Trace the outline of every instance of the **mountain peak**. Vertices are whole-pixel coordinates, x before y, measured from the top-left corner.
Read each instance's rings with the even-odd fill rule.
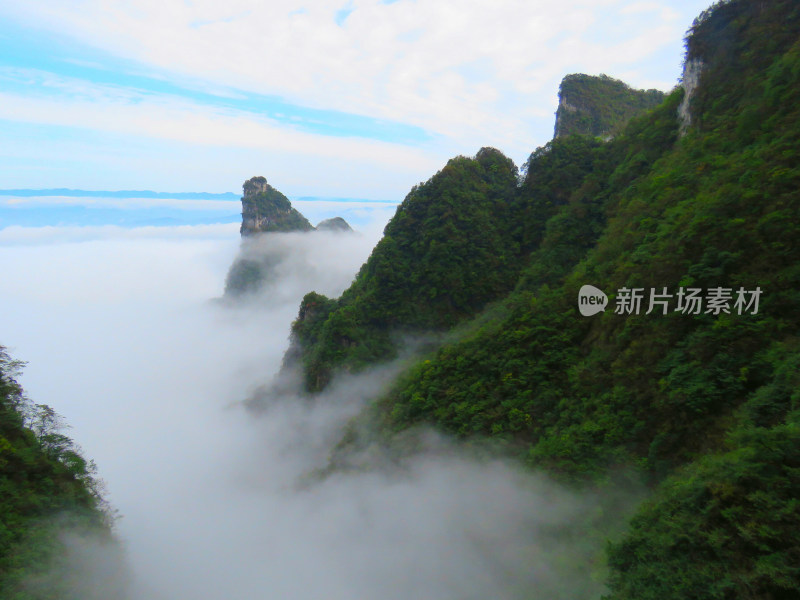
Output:
[[[326,219],[317,224],[316,230],[321,231],[353,232],[353,230],[346,220],[339,216]]]
[[[665,97],[664,93],[656,89],[636,90],[621,81],[604,74],[597,76],[582,74],[570,74],[563,78],[559,88],[559,104],[556,115],[554,139],[575,133],[603,137],[612,137],[633,117],[660,104]]]
[[[243,187],[242,208],[242,224],[240,230],[242,236],[265,232],[288,231],[309,231],[314,229],[310,222],[299,212],[291,206],[291,203],[286,196],[268,184],[266,178],[262,176],[256,176],[244,182]]]
[[[246,198],[257,195],[261,193],[265,193],[272,186],[269,186],[265,177],[261,176],[256,176],[244,182],[243,187],[244,197]]]

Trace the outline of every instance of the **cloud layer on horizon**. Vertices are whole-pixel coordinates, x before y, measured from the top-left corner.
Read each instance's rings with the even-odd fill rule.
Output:
[[[64,239],[66,232],[77,234],[76,239],[87,239],[97,235],[109,234],[114,227],[132,230],[125,234],[117,232],[112,235],[138,236],[154,227],[225,226],[225,231],[230,231],[241,222],[241,205],[239,200],[199,199],[194,198],[90,196],[78,194],[72,195],[0,195],[0,245],[20,242],[35,243],[39,240],[47,240],[50,232]],[[396,202],[338,198],[302,198],[293,200],[293,206],[299,210],[315,225],[325,219],[342,216],[354,228],[370,227],[377,221],[386,222],[395,211]]]

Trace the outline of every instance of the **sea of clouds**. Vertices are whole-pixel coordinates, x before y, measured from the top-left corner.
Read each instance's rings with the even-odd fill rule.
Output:
[[[128,567],[127,593],[132,600],[326,599],[369,600],[597,597],[603,590],[591,560],[597,545],[574,535],[571,527],[593,504],[541,477],[498,459],[474,459],[440,436],[430,436],[430,452],[418,452],[397,468],[382,466],[332,474],[320,480],[308,476],[323,467],[346,425],[391,380],[392,366],[338,381],[316,402],[307,402],[288,392],[257,415],[240,403],[277,373],[302,294],[314,290],[334,297],[347,287],[380,236],[386,213],[356,234],[276,234],[275,243],[293,258],[264,293],[239,305],[214,301],[222,295],[226,272],[240,248],[236,224],[129,229],[111,227],[13,228],[0,229],[0,341],[17,358],[29,362],[21,381],[34,402],[51,405],[72,425],[68,433],[97,464],[111,503],[122,515],[116,526]],[[108,574],[107,551],[83,540],[69,542],[85,580]],[[104,597],[107,591],[85,591],[85,598]]]

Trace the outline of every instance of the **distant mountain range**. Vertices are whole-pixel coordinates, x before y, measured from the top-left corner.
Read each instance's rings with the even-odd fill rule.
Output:
[[[33,197],[47,197],[58,196],[92,198],[117,198],[126,199],[135,198],[158,199],[192,199],[229,200],[238,201],[240,196],[231,192],[220,193],[198,192],[180,192],[176,193],[162,192],[156,192],[148,190],[98,191],[90,190],[80,190],[64,188],[53,188],[51,189],[0,189],[0,196]]]
[[[48,189],[0,189],[0,196],[27,197],[64,197],[87,198],[110,198],[131,199],[135,198],[148,199],[189,199],[224,200],[239,201],[240,197],[237,193],[229,192],[218,193],[204,192],[157,192],[149,190],[131,190],[109,191],[86,190],[63,188],[52,188]],[[398,204],[393,200],[380,200],[360,198],[302,196],[300,197],[290,198],[294,201],[308,202],[321,201],[346,202],[363,202],[389,204]]]
[[[12,226],[28,227],[67,226],[77,227],[111,225],[128,228],[148,226],[174,226],[239,223],[241,219],[240,196],[234,193],[188,192],[158,192],[147,190],[102,191],[61,188],[44,189],[0,189],[0,229]],[[304,196],[292,199],[304,206],[304,210],[315,222],[342,215],[351,223],[364,223],[370,218],[365,208],[395,206],[396,201]]]

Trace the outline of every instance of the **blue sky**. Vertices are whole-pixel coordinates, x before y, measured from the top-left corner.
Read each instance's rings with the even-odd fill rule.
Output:
[[[69,1],[31,0],[24,3],[0,2],[0,189],[157,190],[171,192],[240,192],[243,180],[261,174],[290,197],[356,198],[400,202],[411,186],[430,177],[456,154],[472,155],[482,146],[495,146],[519,163],[551,137],[558,85],[565,73],[605,73],[641,88],[671,89],[680,77],[684,33],[707,1],[566,0],[559,3],[516,0],[446,2],[438,0],[272,2],[237,0],[222,3],[209,0]],[[11,210],[6,202],[0,220]]]

